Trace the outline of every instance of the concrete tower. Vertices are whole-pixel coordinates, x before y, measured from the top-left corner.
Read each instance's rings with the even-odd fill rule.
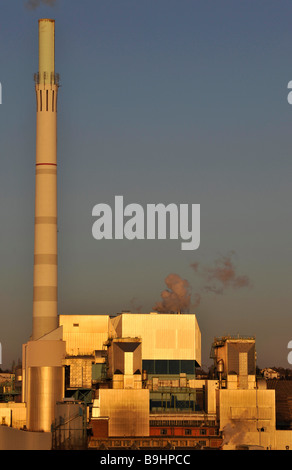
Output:
[[[32,339],[35,340],[58,327],[57,308],[57,104],[58,82],[55,72],[55,21],[48,19],[40,19],[39,24],[39,71],[35,76],[35,83],[37,106],[36,135],[36,163],[35,210],[34,274],[33,305],[33,324]]]
[[[57,301],[57,106],[58,78],[55,73],[54,59],[55,25],[54,19],[40,19],[39,24],[39,71],[35,76],[35,83],[37,107],[36,132],[35,219],[34,270],[33,303],[33,316],[32,335],[29,341],[23,347],[23,394],[22,399],[27,405],[27,430],[49,432],[54,419],[56,402],[61,401],[64,395],[64,375],[63,360],[65,356],[65,342],[63,341],[62,328],[58,326]]]

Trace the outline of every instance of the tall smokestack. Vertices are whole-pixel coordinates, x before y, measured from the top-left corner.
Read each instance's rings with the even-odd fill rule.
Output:
[[[62,401],[64,394],[64,371],[63,362],[66,352],[66,345],[63,339],[62,328],[58,326],[57,301],[57,106],[58,78],[55,72],[55,47],[54,43],[55,27],[55,20],[41,19],[39,23],[39,70],[35,77],[35,84],[37,107],[36,130],[36,165],[35,188],[35,227],[34,260],[33,313],[32,338],[23,347],[23,400],[27,405],[27,428],[31,431],[41,431],[50,432],[51,426],[54,421],[56,402]]]
[[[57,308],[57,104],[58,80],[55,74],[55,21],[50,19],[39,19],[39,71],[35,76],[35,83],[37,107],[36,132],[36,168],[35,191],[35,230],[34,253],[34,277],[33,300],[33,322],[32,339],[35,340],[58,327]]]

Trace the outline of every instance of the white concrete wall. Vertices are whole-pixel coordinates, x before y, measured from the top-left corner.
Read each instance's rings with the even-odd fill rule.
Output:
[[[44,433],[23,431],[5,426],[0,426],[0,450],[51,450],[51,444],[52,440],[51,433]]]

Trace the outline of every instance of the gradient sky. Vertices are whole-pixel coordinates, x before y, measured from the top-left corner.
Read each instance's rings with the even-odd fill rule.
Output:
[[[292,239],[291,200],[292,106],[287,103],[287,84],[292,78],[292,1],[256,0],[98,0],[56,0],[54,7],[42,4],[33,10],[27,8],[24,0],[2,0],[0,19],[0,80],[2,87],[3,102],[0,106],[0,141],[1,161],[0,184],[1,237],[0,258],[0,341],[2,345],[3,367],[8,367],[21,356],[21,345],[29,339],[32,326],[33,246],[34,232],[35,98],[33,75],[38,69],[38,18],[56,19],[56,70],[61,75],[58,120],[59,314],[112,314],[125,310],[149,312],[160,299],[167,275],[174,272],[190,283],[193,297],[199,291],[201,295],[200,305],[195,309],[202,335],[202,364],[210,365],[209,353],[214,336],[229,334],[256,335],[258,367],[275,366],[289,367],[287,346],[292,337],[291,319]],[[180,251],[180,241],[116,241],[95,241],[92,236],[92,207],[101,202],[113,205],[115,195],[123,195],[126,203],[174,203],[201,204],[201,245],[197,251]],[[236,289],[228,288],[221,294],[204,292],[201,280],[190,264],[197,262],[204,266],[214,266],[214,261],[232,251],[237,274],[248,277],[251,285]]]

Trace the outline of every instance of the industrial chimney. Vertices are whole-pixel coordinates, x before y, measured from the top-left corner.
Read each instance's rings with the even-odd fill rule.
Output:
[[[55,73],[55,21],[50,19],[39,19],[39,70],[35,77],[36,100],[37,104],[36,115],[36,163],[35,186],[35,226],[34,259],[33,306],[33,314],[32,335],[29,341],[23,347],[23,392],[22,399],[27,405],[27,429],[31,431],[42,431],[49,432],[54,419],[56,402],[62,401],[64,394],[64,376],[63,359],[65,355],[65,342],[63,341],[62,328],[58,326],[57,297],[57,107],[58,77]]]
[[[58,80],[55,74],[55,21],[50,19],[40,19],[39,24],[39,71],[35,76],[35,83],[37,107],[36,134],[36,166],[35,189],[35,229],[34,252],[34,277],[33,300],[33,322],[32,339],[35,340],[58,327],[57,308],[57,173],[57,104]]]

